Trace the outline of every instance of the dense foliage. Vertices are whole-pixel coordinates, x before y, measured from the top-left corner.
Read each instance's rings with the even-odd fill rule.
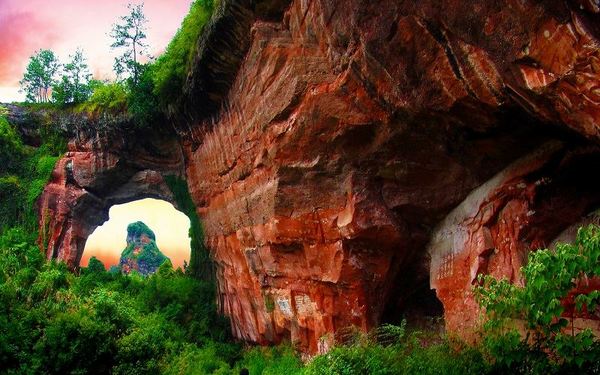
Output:
[[[67,145],[55,129],[47,124],[41,124],[39,130],[42,143],[40,147],[35,148],[24,144],[19,134],[7,120],[4,115],[0,115],[0,233],[8,227],[18,225],[29,231],[37,229],[37,218],[34,212],[35,203],[50,176],[56,162],[65,149]]]
[[[226,321],[216,314],[213,285],[186,276],[180,271],[173,271],[168,262],[155,274],[147,278],[136,275],[125,276],[118,273],[107,273],[96,259],[78,276],[70,272],[63,264],[44,261],[43,256],[23,230],[11,229],[0,238],[0,362],[6,373],[40,373],[67,374],[82,373],[151,374],[162,372],[180,373],[176,366],[188,365],[183,359],[193,353],[211,352],[209,360],[230,365],[238,356],[239,346],[227,342],[229,329]]]
[[[558,244],[555,250],[540,250],[530,253],[527,265],[522,268],[523,286],[515,285],[505,280],[498,280],[490,276],[480,278],[482,286],[476,289],[480,304],[486,309],[488,318],[485,324],[484,341],[486,349],[497,365],[505,371],[521,373],[600,373],[600,344],[589,329],[575,330],[574,318],[586,312],[594,312],[600,301],[600,291],[592,285],[600,275],[600,226],[590,225],[579,230],[575,244]]]
[[[70,61],[62,66],[62,76],[58,82],[53,85],[52,90],[52,98],[56,104],[61,104],[82,103],[88,99],[95,88],[98,84],[98,81],[93,81],[87,62],[81,49],[77,49],[75,53],[69,57]]]
[[[98,82],[95,87],[91,96],[88,100],[76,108],[80,111],[84,111],[92,114],[109,113],[121,113],[127,110],[127,98],[128,96],[126,86],[120,83],[108,83]]]

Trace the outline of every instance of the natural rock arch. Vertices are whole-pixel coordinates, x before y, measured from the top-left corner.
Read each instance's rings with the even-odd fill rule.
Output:
[[[104,128],[107,124],[99,124],[89,119],[85,119],[89,128],[87,132],[78,132],[69,144],[69,150],[56,166],[50,180],[38,202],[40,225],[39,245],[45,250],[47,258],[64,260],[71,268],[78,268],[87,238],[96,228],[108,219],[108,213],[111,206],[145,198],[154,198],[166,201],[177,207],[177,203],[165,179],[169,175],[183,176],[183,156],[179,145],[175,138],[166,134],[160,134],[132,129],[127,130],[128,122],[125,120],[111,124],[111,131],[91,131],[93,127]]]

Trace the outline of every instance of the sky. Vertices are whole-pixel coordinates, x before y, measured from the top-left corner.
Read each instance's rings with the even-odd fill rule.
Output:
[[[129,2],[136,4],[142,1],[128,0],[0,0],[0,102],[23,101],[25,95],[18,93],[19,81],[22,77],[30,56],[40,49],[52,49],[63,62],[80,46],[88,59],[91,73],[98,79],[113,79],[112,67],[114,58],[119,53],[110,49],[111,39],[108,35],[113,24],[117,22],[119,17],[128,13],[127,6]],[[144,10],[148,21],[147,42],[150,46],[150,55],[157,56],[162,52],[177,30],[188,11],[192,0],[144,0]]]
[[[112,206],[109,211],[109,220],[97,228],[88,238],[80,265],[86,267],[91,256],[95,256],[103,262],[107,268],[119,263],[120,254],[126,247],[127,226],[131,223],[142,220],[155,233],[157,246],[166,256],[170,258],[175,268],[182,267],[185,259],[189,264],[190,254],[190,243],[189,234],[190,222],[187,216],[174,208],[171,204],[165,201],[153,199],[144,199],[124,204]]]

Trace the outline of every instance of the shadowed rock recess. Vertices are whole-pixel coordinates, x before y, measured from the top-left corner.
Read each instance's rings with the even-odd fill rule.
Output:
[[[198,53],[180,99],[168,108],[168,134],[100,131],[77,132],[39,203],[41,240],[49,255],[77,266],[88,234],[105,219],[110,205],[148,196],[174,201],[164,181],[165,174],[184,177],[204,226],[206,244],[215,263],[219,307],[231,320],[235,337],[264,344],[290,339],[311,354],[326,351],[339,331],[353,324],[366,330],[384,321],[397,321],[407,314],[443,313],[447,330],[467,338],[477,322],[478,309],[470,290],[478,274],[491,274],[520,283],[519,269],[530,250],[550,245],[560,233],[600,207],[600,12],[597,1],[426,0],[418,1],[301,0],[287,1],[223,1],[199,42]]]

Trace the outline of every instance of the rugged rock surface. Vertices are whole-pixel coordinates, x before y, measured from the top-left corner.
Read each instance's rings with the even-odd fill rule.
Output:
[[[338,331],[352,324],[367,330],[383,320],[393,321],[436,300],[428,291],[431,286],[442,303],[448,329],[466,337],[476,323],[477,309],[469,291],[478,273],[489,273],[519,282],[518,269],[528,251],[547,245],[562,231],[598,207],[600,192],[597,170],[600,154],[600,16],[597,1],[429,0],[418,1],[297,0],[289,1],[222,1],[217,17],[200,42],[195,66],[189,76],[181,101],[168,109],[182,144],[188,186],[205,224],[206,239],[217,266],[220,309],[231,318],[236,337],[265,344],[290,338],[310,353],[327,350]],[[73,253],[88,233],[77,227],[78,207],[92,207],[76,195],[91,191],[66,182],[69,172],[89,182],[116,174],[119,158],[106,148],[100,153],[88,143],[83,154],[71,154],[61,163],[40,207],[50,207],[48,197],[59,197],[70,204],[53,204],[62,227],[53,226],[52,255],[78,262]],[[179,157],[157,162],[157,169],[175,170],[182,165]],[[83,161],[70,170],[67,160]]]
[[[406,310],[425,303],[421,297],[410,294],[429,279],[429,252],[432,258],[432,284],[443,304],[449,329],[462,334],[472,327],[477,314],[470,293],[474,273],[489,272],[518,280],[517,270],[528,250],[548,243],[564,228],[598,204],[598,181],[583,171],[593,169],[597,159],[599,113],[594,91],[599,82],[597,30],[592,26],[597,14],[560,2],[467,2],[459,1],[385,2],[293,1],[281,22],[255,22],[252,29],[253,41],[229,93],[227,104],[218,116],[193,128],[187,136],[186,159],[188,181],[205,223],[208,242],[217,263],[222,311],[232,317],[235,335],[256,342],[273,342],[289,336],[313,352],[327,349],[336,331],[352,323],[367,330],[382,319],[399,319]],[[485,227],[483,241],[473,244],[444,230],[447,214],[465,200],[468,211],[460,220],[477,218],[470,229]],[[441,268],[460,270],[445,283],[436,281]],[[427,245],[435,226],[448,243]],[[466,258],[448,258],[447,252],[467,254]],[[526,154],[547,155],[543,162]],[[489,191],[474,190],[485,183]]]
[[[145,276],[155,273],[164,262],[170,262],[169,258],[164,255],[159,249],[156,244],[156,238],[154,232],[144,223],[139,221],[134,223],[129,224],[127,230],[127,236],[126,240],[127,244],[121,255],[119,263],[119,268],[122,273],[127,274],[135,271]]]

